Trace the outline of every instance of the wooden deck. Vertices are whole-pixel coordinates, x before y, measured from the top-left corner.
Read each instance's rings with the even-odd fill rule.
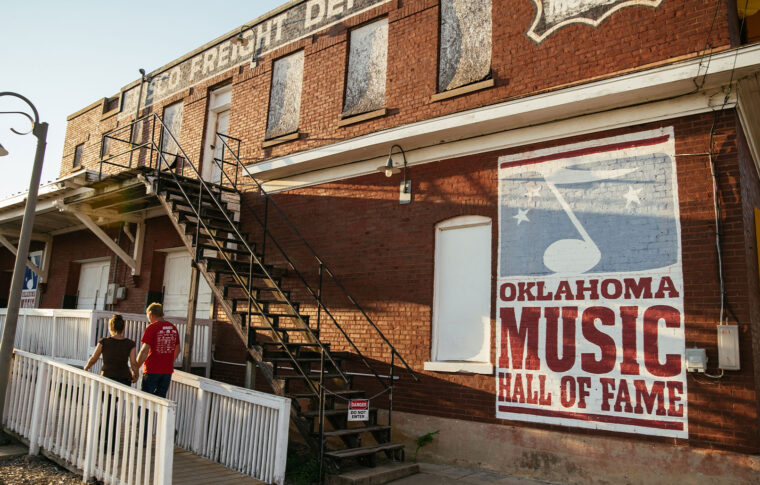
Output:
[[[256,485],[260,485],[265,483],[229,469],[221,465],[217,464],[175,446],[173,469],[173,483],[177,485],[205,485],[210,484],[221,485],[225,484]]]

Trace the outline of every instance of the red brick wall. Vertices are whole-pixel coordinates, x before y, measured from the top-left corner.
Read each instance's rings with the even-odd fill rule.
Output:
[[[760,209],[760,182],[757,169],[749,151],[744,132],[739,129],[738,136],[738,150],[741,179],[741,190],[743,209],[743,226],[745,241],[745,257],[747,268],[746,294],[748,301],[748,306],[747,310],[751,318],[741,329],[741,338],[748,340],[751,336],[752,346],[749,350],[745,346],[742,351],[751,351],[754,356],[760,355],[760,273],[758,263],[758,247],[755,226],[755,209]],[[760,389],[760,359],[752,359],[755,375],[755,389]],[[744,355],[742,359],[742,365],[748,365],[748,356]],[[760,400],[757,400],[758,411],[760,415]]]
[[[113,274],[116,257],[96,236],[86,230],[69,233],[55,237],[47,289],[43,295],[41,308],[60,308],[63,297],[67,290],[75,293],[78,286],[78,271],[71,271],[74,261],[103,257],[110,257],[109,282],[115,282],[127,288],[127,298],[114,306],[113,311],[128,313],[144,313],[146,294],[150,285],[152,275],[155,271],[163,274],[163,259],[156,251],[163,249],[178,247],[182,244],[174,227],[166,216],[146,220],[146,231],[140,277],[133,278],[129,267],[119,259],[116,279]],[[121,234],[120,245],[129,255],[133,253],[133,245],[126,235]],[[116,241],[121,226],[115,226],[104,229]]]
[[[158,103],[145,112],[161,114],[164,106],[184,98],[181,144],[195,164],[199,167],[208,89],[222,82],[233,81],[230,134],[243,140],[241,155],[249,161],[265,159],[328,144],[384,129],[495,103],[656,64],[694,56],[709,45],[719,50],[730,45],[726,10],[722,3],[708,0],[664,1],[659,8],[635,7],[622,9],[604,21],[598,28],[577,24],[560,29],[538,45],[526,36],[536,10],[532,1],[493,0],[493,42],[492,65],[495,87],[439,102],[431,102],[430,98],[436,91],[439,19],[438,2],[431,0],[406,0],[389,2],[312,36],[278,49],[260,59],[258,67],[251,69],[246,65],[228,71]],[[384,117],[340,128],[347,50],[348,29],[384,14],[389,18],[389,37],[386,102],[388,114]],[[266,149],[261,148],[266,125],[272,60],[302,47],[306,55],[300,121],[301,139]],[[129,121],[112,117],[102,120],[102,106],[98,104],[87,111],[72,118],[68,124],[61,175],[70,174],[75,146],[86,141],[83,165],[97,171],[101,134]],[[119,169],[105,166],[106,172]]]
[[[675,131],[682,237],[686,346],[707,348],[710,372],[717,374],[716,326],[719,321],[720,298],[717,279],[712,188],[708,153],[713,114],[651,124],[411,167],[406,173],[413,183],[413,203],[406,206],[398,204],[398,185],[380,173],[277,194],[274,199],[345,286],[423,379],[415,384],[397,367],[402,379],[394,397],[394,409],[443,417],[505,424],[494,417],[495,383],[494,376],[423,372],[423,363],[430,359],[434,261],[434,226],[440,221],[462,215],[483,215],[493,219],[493,255],[498,245],[497,203],[497,158],[502,155],[672,125]],[[713,145],[722,209],[724,275],[729,304],[741,327],[742,371],[727,372],[720,381],[689,373],[689,445],[759,451],[752,322],[757,320],[757,265],[748,258],[746,206],[743,197],[757,201],[757,180],[750,180],[746,197],[739,187],[740,178],[752,179],[747,160],[737,163],[737,121],[731,110],[716,117]],[[378,371],[386,373],[389,353],[332,286],[327,286],[326,297],[338,322],[345,327],[362,352],[379,364]],[[282,224],[272,223],[272,230],[315,288],[317,279],[314,261]],[[350,350],[333,326],[323,323],[322,333],[336,350]],[[244,229],[255,234],[253,220],[244,214]],[[248,203],[259,209],[260,198],[250,195]],[[305,291],[295,293],[297,301],[308,301]],[[314,305],[301,305],[314,318]],[[360,384],[373,386],[370,379]],[[492,275],[496,274],[495,256]],[[587,432],[572,428],[573,433]]]

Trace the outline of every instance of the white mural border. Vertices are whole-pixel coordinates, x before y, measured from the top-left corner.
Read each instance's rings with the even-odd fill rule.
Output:
[[[532,0],[536,8],[536,15],[530,28],[526,34],[534,41],[539,44],[559,29],[574,23],[579,23],[588,25],[593,27],[597,27],[605,20],[616,12],[625,8],[637,6],[645,6],[655,8],[661,4],[663,0],[629,0],[614,6],[597,19],[579,16],[567,19],[559,23],[554,25],[541,34],[536,33],[536,29],[540,22],[544,14],[543,9],[543,0]]]
[[[680,221],[673,127],[657,129],[499,157],[499,246],[496,303],[496,417],[500,419],[678,438],[688,438],[688,411]],[[506,188],[520,187],[521,191],[537,190],[524,183],[526,173],[547,170],[539,165],[546,159],[555,164],[546,166],[568,178],[589,172],[578,167],[633,161],[655,164],[659,173],[639,173],[658,193],[652,201],[659,203],[660,213],[672,214],[666,221],[673,233],[665,237],[670,243],[668,264],[635,270],[592,271],[599,258],[579,267],[558,265],[542,275],[505,276],[503,254],[509,233],[534,214],[512,207],[505,213],[505,203],[516,198],[516,192],[505,195]],[[579,363],[584,359],[596,365],[605,360],[604,340],[612,341],[614,360],[605,372],[591,373]],[[567,203],[560,210],[562,196],[555,190],[554,195],[543,200],[554,201],[553,218],[575,217]],[[565,348],[572,348],[571,366],[559,372],[547,366],[547,350],[553,342],[552,362],[568,361]],[[631,171],[613,165],[614,170],[596,170],[605,177],[592,180],[625,179]],[[569,239],[554,240],[554,226],[544,229],[541,242],[555,241],[548,248]],[[583,252],[583,244],[589,242],[590,236],[577,237],[573,250]],[[629,192],[619,203],[636,207]],[[638,256],[646,257],[648,251],[657,251],[657,240],[650,249],[643,249]],[[572,279],[577,288],[562,287],[563,281]],[[579,233],[585,232],[577,218],[572,224]],[[614,315],[614,324],[604,320],[602,314]],[[575,307],[576,314],[569,313],[566,320],[565,307]],[[553,319],[550,339],[547,321],[551,314]],[[668,170],[667,181],[663,183],[662,170]],[[523,181],[509,174],[523,173]],[[649,282],[651,294],[644,287],[642,282]],[[573,292],[579,297],[568,304]],[[671,194],[662,195],[664,186]],[[606,208],[598,203],[600,213]]]

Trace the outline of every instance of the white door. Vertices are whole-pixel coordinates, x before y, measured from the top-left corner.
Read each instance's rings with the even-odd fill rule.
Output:
[[[190,290],[190,282],[192,271],[191,258],[185,249],[167,253],[164,274],[164,294],[163,305],[165,316],[187,317],[188,298]],[[201,275],[199,283],[198,299],[196,303],[196,318],[209,318],[211,309],[212,297],[211,289],[205,279]]]
[[[433,343],[432,356],[434,361],[466,361],[486,363],[490,361],[491,267],[491,219],[479,216],[462,216],[440,223],[436,228],[434,305],[433,312]]]
[[[228,133],[229,121],[229,114],[231,98],[231,86],[226,86],[213,91],[210,95],[207,116],[206,129],[201,173],[204,180],[214,183],[219,183],[221,180],[221,173],[218,165],[214,162],[214,158],[221,158],[223,145],[217,136],[217,132],[225,135]],[[225,154],[225,160],[229,160],[230,154]]]
[[[228,131],[230,110],[226,110],[217,114],[216,133],[218,134],[227,135]],[[231,161],[231,155],[217,137],[214,147],[214,159],[221,160],[223,152],[224,150],[224,161]],[[223,182],[219,163],[213,162],[209,181],[213,183],[220,183],[227,182],[225,179]]]
[[[81,263],[80,269],[77,305],[77,309],[104,309],[105,300],[109,278],[110,260],[103,260],[99,261]]]

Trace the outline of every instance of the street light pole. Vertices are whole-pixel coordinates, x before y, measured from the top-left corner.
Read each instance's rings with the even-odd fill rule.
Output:
[[[0,423],[2,420],[6,394],[10,371],[11,358],[14,344],[26,264],[34,221],[35,212],[47,137],[48,123],[39,123],[39,115],[33,104],[24,96],[11,92],[0,92],[0,97],[9,96],[17,98],[25,102],[32,110],[34,118],[24,112],[0,112],[0,114],[18,114],[26,117],[32,124],[31,132],[37,139],[36,151],[23,219],[12,278],[5,323],[0,342]],[[19,135],[24,135],[30,132],[20,132],[10,128],[13,132]]]

